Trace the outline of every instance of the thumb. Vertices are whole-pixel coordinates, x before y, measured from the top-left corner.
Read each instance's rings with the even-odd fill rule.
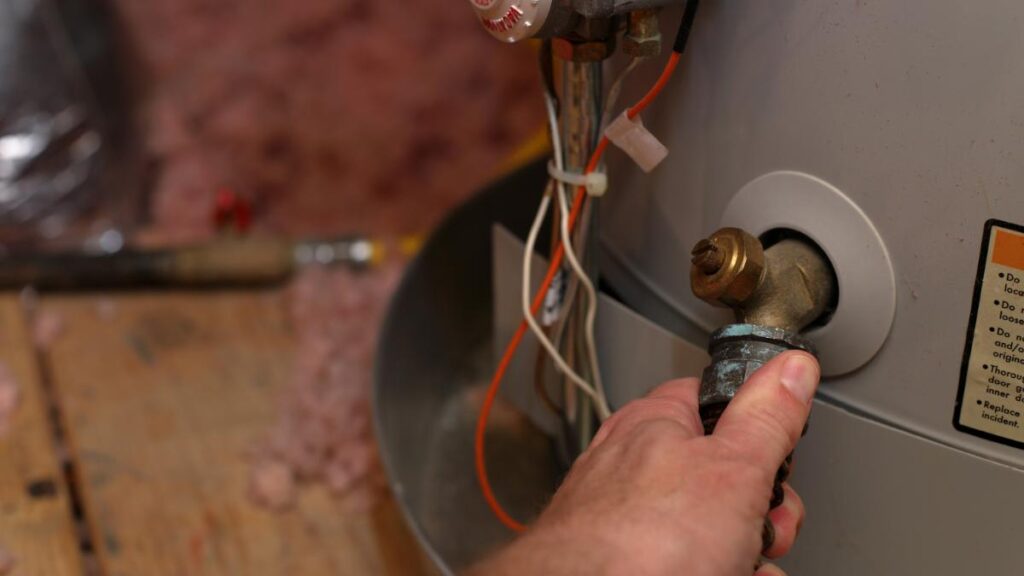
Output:
[[[713,436],[727,442],[740,451],[740,456],[773,474],[787,455],[793,451],[807,421],[813,397],[819,383],[820,371],[816,358],[804,352],[792,351],[781,354],[756,371],[740,389],[719,420]]]

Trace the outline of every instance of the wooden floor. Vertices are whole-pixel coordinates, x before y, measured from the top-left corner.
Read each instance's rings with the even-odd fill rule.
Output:
[[[65,331],[47,351],[33,350],[16,295],[0,296],[0,358],[11,367],[23,387],[23,399],[10,432],[0,440],[0,544],[18,558],[15,574],[56,576],[89,573],[117,576],[154,575],[217,575],[428,574],[426,564],[390,498],[372,512],[361,512],[315,487],[304,490],[295,509],[278,515],[253,507],[246,498],[247,450],[275,419],[276,395],[290,368],[293,343],[278,295],[259,292],[211,292],[103,296],[45,297],[40,305],[62,315]],[[68,474],[62,468],[62,459],[70,463]]]

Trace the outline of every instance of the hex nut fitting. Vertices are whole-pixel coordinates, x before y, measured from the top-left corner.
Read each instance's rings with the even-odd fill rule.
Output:
[[[705,240],[700,241],[692,252],[691,277],[691,289],[697,297],[715,306],[739,307],[751,297],[759,287],[765,277],[766,265],[764,250],[759,240],[751,235],[737,228],[723,228]]]
[[[577,62],[600,62],[606,60],[613,54],[615,46],[613,40],[603,41],[575,41],[565,38],[559,37],[552,40],[552,50],[555,56],[564,61]]]
[[[622,39],[622,49],[625,54],[635,58],[647,58],[660,55],[662,48],[662,41],[660,35],[654,37],[638,38],[625,34]]]
[[[622,38],[622,48],[624,53],[635,58],[645,58],[660,55],[662,48],[662,39],[659,26],[658,9],[643,9],[629,13],[627,20],[627,29]]]

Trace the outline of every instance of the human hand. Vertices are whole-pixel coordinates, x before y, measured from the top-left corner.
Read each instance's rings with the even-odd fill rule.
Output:
[[[690,378],[669,382],[622,408],[604,423],[587,451],[579,457],[547,509],[522,537],[471,573],[475,574],[623,574],[707,576],[751,576],[760,557],[764,518],[770,519],[775,529],[774,543],[764,554],[770,558],[779,558],[791,550],[805,513],[800,497],[786,484],[784,504],[768,511],[776,471],[797,443],[807,419],[820,374],[816,360],[804,352],[787,352],[770,361],[745,383],[722,416],[713,434],[705,437],[698,412],[698,379]],[[757,576],[785,575],[772,564],[757,568]]]

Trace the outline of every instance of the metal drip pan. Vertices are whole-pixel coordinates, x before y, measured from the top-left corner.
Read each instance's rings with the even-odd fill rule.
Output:
[[[547,174],[542,164],[534,164],[484,190],[458,209],[442,224],[409,267],[392,302],[381,335],[375,375],[374,414],[381,455],[392,488],[411,528],[437,565],[445,572],[460,570],[513,535],[492,515],[478,489],[473,462],[473,435],[479,408],[493,368],[492,336],[491,229],[496,222],[521,235],[527,228]],[[496,494],[512,515],[524,521],[534,516],[554,490],[559,472],[552,441],[512,407],[498,403],[492,413],[488,435],[488,468]]]

